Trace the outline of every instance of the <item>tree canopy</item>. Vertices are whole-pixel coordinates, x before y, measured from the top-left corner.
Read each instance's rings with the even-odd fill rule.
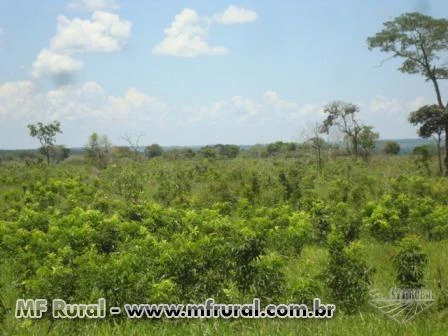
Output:
[[[448,64],[447,60],[448,52],[448,19],[438,19],[416,12],[403,14],[390,21],[384,23],[384,29],[367,39],[369,50],[376,49],[391,54],[391,58],[401,58],[403,61],[399,69],[403,73],[422,75],[426,81],[432,82],[436,95],[438,110],[431,106],[424,107],[410,115],[410,122],[415,125],[420,123],[419,135],[423,137],[429,137],[433,134],[439,132],[439,144],[442,130],[445,134],[445,175],[448,175],[448,136],[448,106],[443,100],[439,81],[448,79]]]
[[[448,78],[448,64],[445,59],[442,59],[442,55],[446,55],[448,44],[448,20],[444,19],[438,19],[416,12],[403,14],[391,21],[384,22],[384,29],[367,39],[369,49],[379,49],[380,51],[392,54],[391,58],[400,58],[404,60],[399,68],[402,73],[416,74],[420,74],[428,81],[432,81],[434,85],[439,105],[444,106],[437,80]]]
[[[41,121],[36,124],[30,124],[28,125],[30,136],[35,137],[38,139],[41,145],[41,151],[45,156],[48,165],[50,162],[50,153],[51,149],[54,145],[55,141],[55,137],[57,133],[62,133],[60,126],[60,121],[54,121],[48,124],[43,124]]]

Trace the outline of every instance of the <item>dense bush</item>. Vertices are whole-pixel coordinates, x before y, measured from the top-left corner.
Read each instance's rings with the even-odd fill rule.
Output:
[[[329,247],[329,260],[324,272],[325,281],[329,289],[330,294],[336,303],[338,308],[349,313],[354,313],[366,305],[369,298],[369,287],[371,280],[372,269],[370,269],[360,255],[360,246],[358,242],[353,242],[346,246],[343,238],[335,234],[330,238]]]
[[[382,150],[385,154],[390,155],[398,155],[401,149],[399,143],[398,143],[395,141],[386,141],[383,146],[383,148]]]
[[[398,285],[402,288],[409,289],[421,288],[423,285],[423,281],[425,274],[425,267],[427,266],[428,260],[419,243],[417,237],[410,236],[403,239],[400,243],[398,253],[395,255],[393,260],[396,271],[397,281]]]

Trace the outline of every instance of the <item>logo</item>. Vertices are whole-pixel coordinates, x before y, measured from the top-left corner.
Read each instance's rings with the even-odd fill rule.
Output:
[[[383,313],[399,323],[404,324],[408,322],[433,305],[435,301],[432,291],[427,289],[411,289],[391,288],[388,296],[382,296],[378,290],[374,290],[370,292],[371,297],[370,304],[375,307]]]

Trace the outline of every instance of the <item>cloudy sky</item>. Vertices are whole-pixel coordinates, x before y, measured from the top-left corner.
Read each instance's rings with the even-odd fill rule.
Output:
[[[89,0],[2,0],[0,7],[0,148],[34,148],[39,144],[28,135],[27,124],[39,121],[61,120],[63,132],[56,140],[70,147],[84,145],[92,132],[106,133],[114,144],[124,144],[123,135],[141,136],[141,144],[158,143],[164,145],[198,145],[220,143],[249,144],[299,140],[311,125],[322,120],[322,106],[333,100],[344,100],[361,106],[360,118],[375,127],[383,138],[416,138],[415,130],[406,120],[408,113],[421,105],[435,101],[432,87],[418,76],[405,75],[396,71],[399,62],[391,61],[379,66],[386,56],[367,49],[366,38],[381,29],[382,22],[409,11],[419,11],[438,17],[448,12],[448,2],[421,0],[338,0],[193,1]]]

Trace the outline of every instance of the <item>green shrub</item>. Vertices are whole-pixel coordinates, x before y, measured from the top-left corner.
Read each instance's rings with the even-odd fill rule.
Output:
[[[423,286],[424,272],[429,260],[421,247],[418,238],[414,236],[409,236],[401,240],[399,244],[399,251],[394,257],[393,261],[396,271],[397,284],[403,288],[419,288]]]
[[[372,271],[367,265],[360,255],[361,246],[359,242],[353,242],[346,246],[342,237],[335,234],[330,237],[329,248],[329,259],[323,274],[331,296],[338,308],[350,314],[357,312],[366,305],[369,297],[369,286],[371,283],[371,277]]]

